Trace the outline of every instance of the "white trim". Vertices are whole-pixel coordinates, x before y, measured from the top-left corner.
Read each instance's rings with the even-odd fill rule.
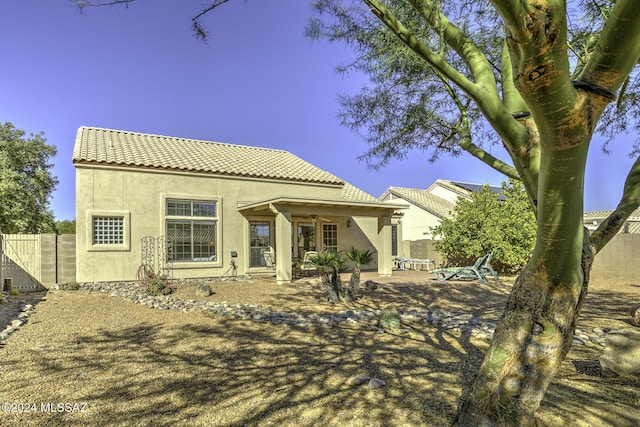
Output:
[[[127,251],[131,251],[131,236],[130,217],[131,215],[129,211],[101,210],[88,210],[86,213],[86,219],[87,227],[85,227],[86,232],[85,236],[87,245],[87,251],[92,252],[104,252]],[[95,217],[118,217],[123,218],[123,244],[93,244],[94,220]]]
[[[216,224],[216,261],[173,261],[172,264],[174,269],[189,269],[218,268],[223,266],[223,249],[222,245],[223,223],[223,213],[222,197],[218,196],[197,195],[182,193],[160,193],[160,228],[159,235],[167,235],[166,225],[168,220],[196,221],[214,221]],[[168,199],[173,199],[189,201],[211,201],[216,203],[216,216],[208,217],[179,216],[167,215],[166,208]]]

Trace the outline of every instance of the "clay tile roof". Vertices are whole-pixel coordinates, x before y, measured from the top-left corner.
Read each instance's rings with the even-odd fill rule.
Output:
[[[346,182],[342,190],[341,197],[343,200],[357,202],[379,202],[379,200],[373,196]]]
[[[76,164],[100,164],[186,171],[231,176],[338,185],[345,185],[344,181],[337,177],[286,151],[280,150],[156,135],[89,127],[81,127],[77,133],[72,160]]]
[[[396,187],[390,187],[388,191],[421,208],[441,218],[448,217],[455,208],[455,204],[433,194],[421,189]]]

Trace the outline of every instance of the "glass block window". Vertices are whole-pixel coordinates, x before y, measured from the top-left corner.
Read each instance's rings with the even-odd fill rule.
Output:
[[[168,252],[172,261],[187,262],[217,261],[217,229],[218,225],[217,216],[217,206],[215,201],[208,201],[177,199],[166,199],[166,228],[167,242],[170,246]]]
[[[124,242],[124,217],[116,216],[94,216],[93,218],[92,231],[93,229],[92,236],[93,245],[122,245]]]
[[[338,252],[338,241],[337,224],[323,224],[322,231],[323,249],[327,251]]]

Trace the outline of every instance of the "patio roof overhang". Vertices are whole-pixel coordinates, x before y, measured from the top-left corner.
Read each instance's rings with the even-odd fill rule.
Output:
[[[239,211],[246,214],[275,214],[279,212],[288,212],[293,214],[308,215],[311,213],[316,214],[340,216],[368,216],[377,217],[392,216],[396,211],[409,208],[409,204],[404,204],[381,202],[369,202],[338,200],[307,198],[285,197],[278,197],[255,202],[251,202],[238,206]]]

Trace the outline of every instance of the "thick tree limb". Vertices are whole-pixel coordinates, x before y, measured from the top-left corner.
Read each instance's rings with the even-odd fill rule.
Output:
[[[580,74],[579,80],[606,88],[613,92],[617,92],[633,68],[638,62],[640,58],[640,10],[636,0],[621,0],[616,2],[598,40],[597,45]]]
[[[631,168],[625,183],[622,197],[617,207],[609,216],[606,220],[602,222],[599,226],[591,235],[591,242],[595,255],[618,233],[631,213],[640,207],[640,157],[638,157]]]
[[[438,32],[447,44],[458,53],[473,74],[476,85],[482,84],[485,90],[491,92],[491,96],[498,96],[497,86],[491,64],[487,59],[484,53],[475,45],[470,38],[455,25],[430,1],[426,1],[408,0],[414,9],[434,30]]]

